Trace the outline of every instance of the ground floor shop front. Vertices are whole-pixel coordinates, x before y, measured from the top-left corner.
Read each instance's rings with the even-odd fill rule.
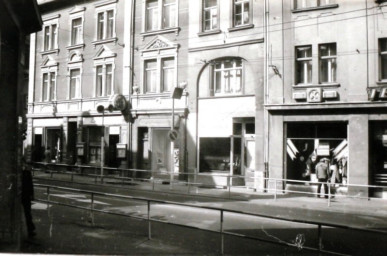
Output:
[[[304,109],[279,109],[269,112],[269,141],[268,145],[269,157],[267,178],[282,180],[282,182],[277,182],[277,189],[298,188],[307,191],[314,192],[317,185],[316,170],[315,166],[322,159],[327,159],[331,162],[336,162],[338,167],[338,174],[335,180],[336,186],[345,187],[345,191],[348,195],[363,196],[387,197],[382,189],[374,186],[386,186],[387,164],[387,120],[387,116],[381,109],[376,109],[370,112],[362,109],[320,109],[316,110]],[[275,183],[268,181],[267,188],[273,189]]]
[[[127,145],[128,135],[128,123],[124,120],[122,116],[114,115],[101,116],[77,117],[62,117],[30,118],[28,121],[28,141],[27,154],[31,161],[35,162],[58,163],[96,166],[117,167],[128,167],[128,149]]]

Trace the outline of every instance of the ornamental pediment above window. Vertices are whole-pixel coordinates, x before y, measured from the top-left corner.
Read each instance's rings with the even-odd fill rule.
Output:
[[[77,52],[71,54],[69,59],[69,63],[73,63],[82,62],[83,60],[83,55]]]
[[[145,46],[142,51],[143,52],[158,51],[162,50],[173,49],[177,50],[177,49],[179,46],[180,45],[174,42],[173,42],[162,36],[157,36],[148,43]]]
[[[58,62],[53,59],[53,57],[49,56],[47,57],[43,60],[43,61],[41,66],[43,67],[47,67],[58,66]]]
[[[96,60],[100,59],[104,59],[109,58],[116,57],[116,53],[112,52],[107,46],[101,46],[101,47],[97,52],[97,53],[93,59]]]

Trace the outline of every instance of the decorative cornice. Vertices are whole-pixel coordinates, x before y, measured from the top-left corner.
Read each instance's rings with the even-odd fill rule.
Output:
[[[262,43],[264,42],[264,39],[262,38],[258,39],[246,40],[244,41],[231,43],[214,45],[191,48],[188,49],[189,52],[205,51],[210,50],[221,49],[233,47],[238,46],[253,44]]]

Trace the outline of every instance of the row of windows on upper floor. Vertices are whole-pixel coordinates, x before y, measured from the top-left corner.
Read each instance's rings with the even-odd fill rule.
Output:
[[[337,47],[336,43],[331,43],[327,44],[322,44],[318,45],[318,81],[314,80],[313,77],[312,67],[313,67],[312,45],[296,46],[295,53],[296,58],[295,61],[295,82],[297,85],[320,84],[328,84],[337,83]],[[379,38],[379,82],[387,82],[387,38]]]
[[[175,28],[178,26],[177,9],[177,0],[145,0],[144,15],[143,32],[149,32]],[[104,40],[116,37],[115,31],[116,21],[115,22],[116,8],[106,9],[97,13],[96,34],[96,40]],[[202,31],[206,32],[218,29],[218,23],[219,1],[215,0],[204,0],[202,11]],[[238,27],[248,25],[252,23],[251,14],[251,0],[233,0],[233,11],[232,13],[233,27]],[[43,51],[50,51],[58,48],[58,20],[49,22],[43,26]],[[83,44],[83,27],[84,19],[83,15],[78,15],[71,19],[70,40],[71,46]]]
[[[176,86],[177,76],[177,69],[175,57],[161,57],[157,58],[149,59],[143,61],[143,88],[133,88],[135,93],[151,94],[168,93]],[[230,58],[212,62],[211,67],[213,74],[213,83],[210,89],[212,96],[228,95],[237,94],[242,94],[243,86],[243,61],[239,58]],[[106,62],[95,66],[94,71],[94,97],[105,97],[110,96],[115,93],[114,88],[114,63],[110,62]],[[57,99],[57,81],[58,65],[53,68],[42,71],[41,101],[51,101]],[[82,67],[74,67],[69,69],[68,73],[67,94],[67,99],[78,99],[82,98]]]
[[[177,27],[178,20],[177,16],[178,0],[145,0],[144,13],[143,32],[149,32],[163,30]],[[202,21],[201,35],[206,34],[206,32],[210,32],[219,30],[219,18],[220,0],[203,0],[202,4],[201,23]],[[96,40],[103,40],[115,37],[115,18],[116,7],[114,6],[110,9],[106,9],[97,13]],[[232,28],[245,27],[252,24],[252,0],[232,0]],[[44,26],[44,30],[43,51],[53,50],[58,48],[58,23],[51,23]],[[78,15],[71,20],[70,41],[70,45],[78,45],[83,43],[83,25],[84,17]],[[332,6],[337,0],[294,0],[294,4],[295,10],[301,10],[310,8]]]
[[[210,91],[210,96],[234,95],[243,94],[244,84],[243,73],[243,61],[239,58],[228,58],[211,62]],[[170,92],[172,88],[176,85],[177,75],[177,67],[175,57],[158,57],[144,60],[143,65],[143,88],[134,88],[135,92],[138,89],[140,93],[159,93]],[[318,44],[319,59],[318,69],[319,79],[318,83],[323,84],[328,84],[337,83],[337,47],[336,43]],[[306,45],[295,47],[295,81],[297,85],[304,85],[313,84],[312,68],[313,66],[312,45]],[[114,63],[106,62],[95,66],[94,73],[95,77],[94,82],[94,91],[96,97],[103,97],[112,95],[114,92]],[[57,70],[43,72],[42,77],[42,101],[50,101],[56,99],[56,82]],[[68,92],[68,99],[74,99],[81,98],[81,67],[69,69]],[[381,38],[379,41],[379,79],[383,82],[387,82],[387,38]]]

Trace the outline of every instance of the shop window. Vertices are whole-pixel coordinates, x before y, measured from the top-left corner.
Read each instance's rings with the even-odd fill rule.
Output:
[[[147,0],[146,3],[146,20],[145,18],[146,23],[145,27],[147,31],[151,31],[170,28],[176,27],[177,21],[177,13],[176,0]]]
[[[56,49],[58,48],[58,25],[56,24],[52,24],[44,26],[43,30],[44,32],[43,50],[46,51]]]
[[[230,152],[231,144],[230,138],[200,138],[200,172],[223,171],[229,171],[230,156]]]
[[[327,123],[289,123],[286,125],[287,129],[286,148],[287,157],[286,164],[286,178],[290,180],[295,180],[316,181],[315,170],[316,164],[323,158],[327,158],[331,161],[336,160],[338,163],[340,171],[340,177],[339,182],[343,183],[347,182],[348,172],[346,164],[348,156],[347,123],[341,122],[329,122]]]
[[[204,32],[214,30],[219,28],[218,23],[218,18],[219,20],[218,13],[218,4],[217,0],[204,0],[203,5],[203,16],[202,14],[203,20],[203,25],[202,31]]]
[[[334,0],[296,0],[295,3],[295,5],[296,9],[300,9],[317,7],[321,7],[334,4]]]
[[[387,38],[383,38],[379,39],[379,52],[380,70],[380,80],[382,80],[387,81]]]
[[[223,60],[214,61],[212,66],[213,70],[213,81],[212,96],[216,96],[234,94],[242,94],[243,72],[243,65],[241,59],[225,59]]]
[[[83,43],[83,31],[82,18],[76,18],[71,21],[71,45],[75,45]]]
[[[99,164],[101,161],[101,137],[104,137],[104,131],[103,127],[86,127],[85,132],[86,132],[86,136],[85,136],[88,143],[88,162],[91,164]]]
[[[299,84],[308,84],[312,83],[312,47],[313,46],[309,45],[308,46],[304,46],[296,47],[296,83]]]
[[[319,45],[319,60],[320,68],[319,67],[320,76],[319,74],[320,79],[320,83],[331,83],[336,82],[336,70],[337,66],[336,59],[336,43],[332,43],[328,44],[325,44]]]
[[[234,0],[234,19],[233,17],[234,23],[234,27],[246,25],[251,23],[250,6],[250,0]]]

